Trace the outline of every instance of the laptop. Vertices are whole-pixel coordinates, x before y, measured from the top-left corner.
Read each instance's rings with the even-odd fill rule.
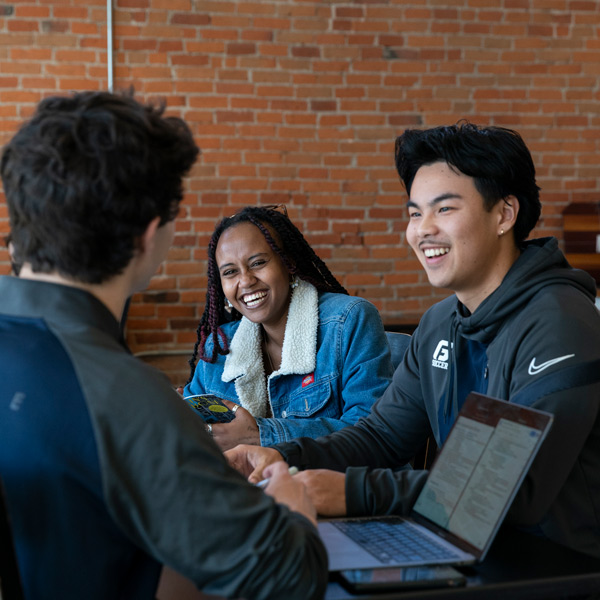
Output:
[[[425,484],[408,517],[381,517],[347,518],[319,521],[318,527],[328,553],[330,571],[450,564],[455,565],[472,564],[483,560],[532,462],[551,426],[553,418],[551,414],[473,392],[468,396],[450,433],[435,461]]]

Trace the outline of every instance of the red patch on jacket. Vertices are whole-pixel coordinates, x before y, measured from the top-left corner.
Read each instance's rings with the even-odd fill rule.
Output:
[[[314,377],[314,373],[311,373],[303,378],[302,381],[302,388],[303,388],[313,383],[314,383],[315,379]]]

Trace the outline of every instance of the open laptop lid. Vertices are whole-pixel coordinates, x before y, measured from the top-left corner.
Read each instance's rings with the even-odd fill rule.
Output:
[[[473,554],[478,561],[483,559],[533,460],[550,428],[553,418],[551,414],[473,392],[469,394],[413,508],[411,517],[460,548]]]

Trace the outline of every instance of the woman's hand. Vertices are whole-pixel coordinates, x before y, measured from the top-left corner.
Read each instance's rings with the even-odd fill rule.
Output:
[[[212,424],[212,437],[222,451],[228,450],[239,444],[260,445],[260,440],[259,429],[255,419],[246,409],[234,403],[227,400],[222,400],[226,405],[235,412],[235,417],[230,423],[220,423]]]

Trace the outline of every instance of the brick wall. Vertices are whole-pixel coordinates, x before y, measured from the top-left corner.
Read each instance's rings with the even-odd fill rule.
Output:
[[[405,198],[393,166],[393,139],[407,127],[427,127],[467,118],[479,124],[495,124],[519,129],[536,159],[544,209],[536,234],[562,236],[561,212],[568,203],[598,201],[600,189],[600,3],[589,0],[466,0],[329,1],[298,0],[116,0],[114,10],[114,88],[134,85],[141,98],[165,97],[171,110],[190,122],[204,154],[192,172],[173,250],[148,291],[133,298],[127,335],[134,351],[189,349],[204,298],[205,247],[216,220],[246,204],[286,202],[292,218],[348,289],[375,302],[387,323],[411,322],[444,293],[433,291],[405,243]],[[84,0],[0,2],[0,142],[4,142],[44,95],[107,87],[106,3]],[[4,200],[0,204],[0,234],[9,230]],[[0,272],[9,272],[6,250],[0,250]]]

